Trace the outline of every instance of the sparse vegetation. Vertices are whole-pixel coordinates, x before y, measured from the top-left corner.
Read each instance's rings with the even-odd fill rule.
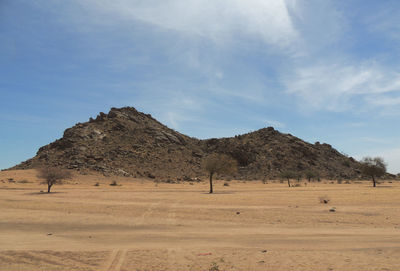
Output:
[[[113,180],[110,184],[110,186],[117,186],[118,184],[116,180]]]
[[[219,267],[217,263],[216,262],[212,262],[211,267],[210,266],[209,271],[219,271]]]
[[[295,172],[295,179],[299,182],[300,182],[303,176],[304,175],[300,172]]]
[[[214,153],[205,158],[203,162],[203,167],[205,171],[209,174],[210,189],[209,193],[213,193],[213,186],[212,179],[215,173],[220,174],[222,173],[225,174],[229,174],[235,172],[237,169],[237,161],[231,157],[227,155],[223,154]]]
[[[308,181],[309,182],[313,181],[311,180],[317,178],[317,174],[313,171],[311,170],[307,170],[304,173],[306,178]]]
[[[376,178],[383,176],[386,172],[386,164],[383,159],[384,158],[377,157],[371,158],[373,157],[365,157],[361,160],[362,168],[362,173],[367,176],[371,177],[373,182],[373,187],[376,187]]]
[[[329,197],[327,196],[323,196],[319,197],[319,202],[325,204],[329,203],[330,201]]]
[[[56,184],[61,184],[63,180],[68,179],[70,179],[72,176],[71,172],[67,170],[59,168],[53,167],[43,167],[38,170],[38,174],[37,177],[45,180],[44,183],[46,183],[48,187],[47,193],[50,193],[51,187]]]

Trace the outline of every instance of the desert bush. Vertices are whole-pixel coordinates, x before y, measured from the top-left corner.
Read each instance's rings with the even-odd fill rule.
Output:
[[[263,184],[267,184],[268,182],[267,183],[267,178],[268,177],[264,176],[261,181],[262,181]]]
[[[329,203],[330,201],[330,199],[326,196],[323,196],[319,197],[319,202],[325,204]]]
[[[214,261],[211,265],[211,268],[210,266],[209,271],[219,271],[219,267],[217,263],[215,262]]]
[[[38,170],[38,174],[37,177],[45,180],[44,183],[46,183],[48,187],[47,193],[50,193],[51,187],[56,184],[61,184],[63,180],[68,179],[70,179],[72,176],[71,172],[67,170],[59,168],[53,167],[43,167]]]
[[[113,180],[110,184],[110,186],[117,186],[118,184],[116,180]]]
[[[223,186],[229,186],[229,183],[228,182],[224,182]]]
[[[100,186],[100,184],[101,183],[97,182],[93,185],[96,186]]]

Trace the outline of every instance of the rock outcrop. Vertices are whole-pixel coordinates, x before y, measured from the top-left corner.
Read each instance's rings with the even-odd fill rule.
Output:
[[[147,114],[142,113],[131,107],[118,108],[112,108],[108,114],[102,113],[85,123],[79,123],[65,131],[63,137],[39,149],[36,156],[14,167],[13,169],[23,169],[34,168],[46,165],[57,166],[77,170],[83,173],[92,170],[111,175],[118,175],[153,178],[175,178],[186,179],[204,175],[201,166],[202,159],[210,153],[216,152],[229,154],[238,161],[239,169],[234,177],[240,179],[259,179],[277,177],[282,171],[289,170],[300,172],[311,170],[319,173],[321,177],[355,178],[359,175],[359,163],[352,158],[343,155],[329,145],[317,143],[311,144],[289,134],[283,134],[270,127],[246,134],[228,138],[201,140],[184,135],[165,126]]]

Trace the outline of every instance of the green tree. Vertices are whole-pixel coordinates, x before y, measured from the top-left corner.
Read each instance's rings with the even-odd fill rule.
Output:
[[[212,180],[214,175],[217,174],[229,174],[234,173],[237,169],[237,161],[228,155],[215,153],[206,157],[203,161],[203,167],[206,172],[208,172],[209,176],[210,188],[210,192],[208,193],[213,193],[213,184]]]

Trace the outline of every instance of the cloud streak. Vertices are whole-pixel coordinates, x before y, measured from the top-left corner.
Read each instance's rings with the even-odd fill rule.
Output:
[[[382,95],[395,94],[400,94],[400,73],[386,69],[373,62],[367,62],[359,65],[340,63],[335,63],[302,67],[298,67],[291,76],[284,78],[284,83],[287,92],[296,96],[309,108],[316,110],[342,111],[363,109],[372,105],[379,106],[397,105],[399,101],[386,98]],[[357,99],[356,103],[353,99]],[[361,109],[359,106],[361,101]]]
[[[95,8],[114,17],[121,18],[125,20],[137,20],[164,29],[179,32],[185,35],[194,36],[210,39],[218,43],[223,43],[229,40],[234,41],[238,33],[243,35],[260,37],[266,43],[278,46],[288,46],[291,42],[297,38],[297,33],[293,26],[286,2],[283,0],[249,0],[245,1],[237,0],[194,0],[190,1],[178,0],[170,0],[160,1],[156,0],[140,1],[136,1],[118,0],[114,1],[94,0],[85,1],[84,7],[92,9]]]

